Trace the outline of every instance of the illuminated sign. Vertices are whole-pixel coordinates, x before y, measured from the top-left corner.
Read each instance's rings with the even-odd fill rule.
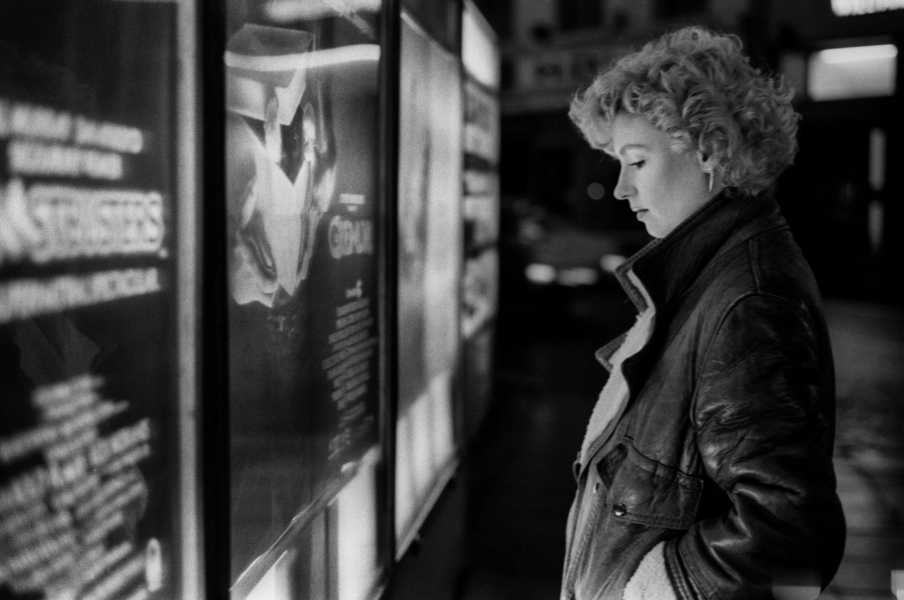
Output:
[[[810,98],[815,101],[836,100],[865,97],[886,97],[895,95],[896,83],[896,65],[897,49],[893,44],[826,49],[810,54],[807,72],[807,87]]]
[[[832,10],[836,16],[847,16],[869,14],[904,9],[904,0],[831,0]]]

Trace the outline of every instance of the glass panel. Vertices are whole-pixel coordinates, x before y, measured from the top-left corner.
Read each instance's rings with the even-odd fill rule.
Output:
[[[380,574],[378,534],[378,482],[377,471],[379,454],[373,451],[367,454],[356,477],[338,494],[335,503],[335,521],[332,525],[336,530],[336,564],[338,591],[338,600],[365,600],[372,596]]]
[[[396,448],[396,530],[402,551],[429,505],[454,454],[452,393],[451,381],[457,358],[458,336],[458,307],[461,247],[462,108],[460,66],[457,58],[441,47],[406,17],[402,22],[401,73],[399,207],[399,400]]]
[[[169,2],[142,3],[96,0],[38,0],[0,3],[0,243],[0,598],[174,598],[179,591],[178,400],[176,248],[175,134],[177,5]]]
[[[414,18],[430,37],[449,49],[457,50],[460,43],[459,3],[454,0],[402,0],[402,4],[407,15]]]
[[[377,283],[378,148],[379,2],[292,2],[281,0],[228,0],[226,54],[227,100],[226,147],[229,281],[231,497],[233,577],[237,579],[254,560],[267,552],[296,516],[320,497],[346,464],[358,460],[377,441],[378,381],[377,331],[380,311]]]
[[[298,597],[295,585],[297,576],[295,572],[298,555],[295,549],[283,552],[280,557],[246,597],[246,600],[293,600]]]
[[[808,74],[808,92],[811,99],[818,101],[870,97],[893,96],[895,92],[897,47],[892,44],[829,49],[815,52],[809,57]]]

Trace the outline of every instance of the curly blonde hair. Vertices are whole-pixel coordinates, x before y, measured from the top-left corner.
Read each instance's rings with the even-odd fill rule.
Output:
[[[611,125],[615,115],[621,112],[645,116],[654,127],[670,135],[674,151],[700,150],[705,157],[715,157],[715,171],[730,195],[754,195],[768,189],[783,170],[792,163],[797,151],[796,134],[800,117],[791,106],[792,92],[781,77],[761,74],[743,53],[741,40],[736,35],[721,35],[696,25],[669,33],[647,44],[639,51],[621,58],[597,76],[590,86],[575,95],[568,114],[592,147],[611,153]]]

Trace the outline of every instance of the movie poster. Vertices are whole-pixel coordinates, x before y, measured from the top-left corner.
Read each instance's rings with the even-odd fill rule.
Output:
[[[148,599],[174,597],[179,589],[178,382],[175,205],[175,140],[177,4],[168,2],[141,3],[98,0],[36,0],[0,3],[0,551],[0,598]]]
[[[452,381],[458,358],[458,303],[461,268],[461,107],[460,67],[458,59],[425,34],[407,14],[403,12],[402,29],[400,98],[399,249],[399,366],[396,489],[396,532],[400,539],[408,538],[420,514],[429,508],[426,503],[455,454]]]
[[[332,480],[376,443],[379,394],[378,320],[381,310],[377,286],[378,203],[378,82],[380,53],[376,13],[339,14],[326,3],[259,2],[236,0],[229,4],[229,27],[226,54],[226,144],[228,237],[231,488],[233,580],[272,545],[299,514],[316,500]]]

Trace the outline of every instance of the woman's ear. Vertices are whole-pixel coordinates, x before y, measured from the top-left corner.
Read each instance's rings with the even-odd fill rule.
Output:
[[[708,173],[715,170],[716,165],[716,161],[714,155],[707,155],[701,151],[697,151],[697,155],[698,163],[702,171]]]

